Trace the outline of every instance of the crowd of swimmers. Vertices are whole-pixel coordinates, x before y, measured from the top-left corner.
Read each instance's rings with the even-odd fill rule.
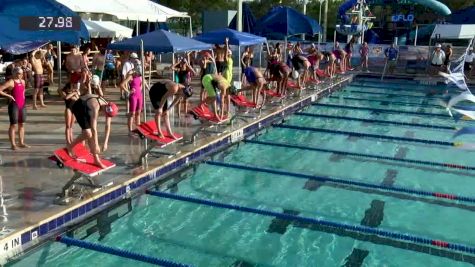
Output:
[[[332,52],[321,51],[313,44],[304,49],[300,43],[288,46],[285,53],[280,43],[275,44],[269,51],[265,71],[253,66],[254,55],[251,47],[247,47],[239,60],[241,67],[240,88],[233,85],[233,60],[227,37],[222,45],[215,44],[213,51],[192,52],[176,59],[176,64],[170,66],[176,75],[171,79],[161,79],[148,86],[144,78],[143,70],[149,68],[154,60],[153,53],[147,52],[142,63],[136,52],[128,52],[118,56],[110,51],[100,48],[89,63],[90,47],[84,47],[81,52],[79,47],[73,46],[63,62],[68,75],[68,82],[57,90],[64,101],[65,134],[66,146],[72,157],[73,147],[80,142],[86,142],[95,158],[97,166],[103,167],[98,154],[107,150],[110,133],[111,118],[118,114],[118,108],[116,104],[106,99],[105,90],[109,87],[118,85],[122,99],[126,101],[128,131],[132,136],[136,127],[142,123],[141,119],[144,105],[142,88],[148,91],[149,98],[154,110],[154,119],[157,126],[156,135],[162,138],[166,136],[174,139],[178,139],[171,127],[169,115],[174,106],[178,106],[187,113],[189,109],[187,99],[191,97],[194,91],[191,86],[192,77],[199,77],[200,84],[199,103],[194,109],[208,110],[218,123],[230,119],[230,103],[234,95],[249,94],[249,100],[255,108],[261,108],[265,103],[265,92],[274,91],[273,96],[285,97],[293,90],[300,90],[312,83],[319,83],[321,79],[352,70],[351,61],[354,38],[342,49],[337,42]],[[44,49],[33,51],[30,59],[17,61],[8,66],[6,75],[7,81],[0,86],[0,95],[9,99],[8,112],[10,120],[9,137],[12,150],[29,147],[25,142],[26,103],[24,90],[31,79],[34,88],[33,101],[33,109],[46,107],[43,97],[44,69],[47,74],[46,82],[52,84],[54,63],[57,56],[51,44]],[[104,144],[99,144],[98,129],[98,118],[102,115],[106,116]],[[365,42],[359,51],[362,57],[362,67],[368,68],[368,46]],[[76,121],[81,128],[81,134],[76,138],[73,134],[73,126]],[[199,63],[200,71],[195,70],[195,63]],[[15,142],[18,128],[19,142]]]

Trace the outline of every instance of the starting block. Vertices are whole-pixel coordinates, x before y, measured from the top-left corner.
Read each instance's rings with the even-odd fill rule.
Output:
[[[116,166],[114,163],[107,160],[101,159],[102,164],[104,164],[107,168],[101,168],[94,164],[94,157],[87,149],[84,144],[80,143],[73,148],[74,157],[70,156],[66,148],[61,148],[54,151],[53,155],[48,158],[56,163],[59,168],[67,167],[74,171],[74,175],[66,184],[62,189],[62,192],[57,196],[59,197],[56,201],[57,204],[66,204],[70,202],[71,198],[70,193],[77,189],[76,185],[80,186],[79,190],[75,195],[80,198],[83,196],[86,187],[88,188],[92,188],[92,193],[96,192],[103,188],[112,184],[112,183],[105,185],[98,185],[91,179],[94,177]],[[85,182],[80,182],[81,179],[85,179]]]
[[[196,119],[201,121],[204,124],[196,130],[192,135],[191,142],[195,141],[197,136],[200,132],[213,133],[219,135],[223,133],[224,131],[217,130],[219,126],[226,124],[230,121],[230,118],[228,117],[221,121],[215,116],[214,112],[211,111],[207,105],[201,104],[188,112]],[[215,130],[211,129],[215,127]]]
[[[158,129],[155,120],[151,120],[137,126],[135,132],[139,134],[140,138],[145,139],[145,138],[154,142],[153,144],[142,153],[140,157],[140,162],[145,157],[150,154],[157,156],[165,155],[169,157],[175,156],[181,152],[179,151],[173,152],[164,150],[164,148],[179,141],[183,139],[182,135],[175,133],[174,135],[177,139],[173,138],[167,131],[162,130],[164,137],[160,137],[156,134],[158,134]]]

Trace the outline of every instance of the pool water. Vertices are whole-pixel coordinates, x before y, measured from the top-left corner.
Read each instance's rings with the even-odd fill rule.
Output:
[[[416,245],[302,223],[146,195],[132,200],[133,211],[110,223],[111,231],[106,234],[92,233],[84,240],[195,266],[469,266],[475,263],[473,255]],[[370,189],[241,169],[202,163],[178,174],[174,182],[159,188],[168,192],[226,203],[351,224],[368,226],[467,245],[475,247],[475,206],[459,202]],[[280,147],[272,144],[287,144],[408,159],[473,166],[474,152],[455,147],[366,137],[350,137],[346,135],[273,127],[253,139],[264,143],[245,142],[213,156],[211,160],[221,162],[386,185],[471,196],[475,187],[474,172],[440,167],[338,155],[332,153]],[[387,113],[319,106],[319,103],[442,114],[446,114],[443,108],[423,106],[428,103],[437,105],[443,96],[424,96],[429,88],[411,82],[392,81],[382,84],[378,79],[358,78],[352,84],[302,111],[306,113],[402,122],[460,127],[472,125],[470,121],[455,122],[449,117]],[[282,124],[296,126],[452,142],[472,142],[475,137],[468,135],[453,139],[454,130],[427,128],[314,117],[294,114]],[[51,242],[25,256],[10,266],[149,266],[148,264]],[[396,101],[422,104],[410,106],[392,105]],[[384,101],[345,100],[352,98]]]

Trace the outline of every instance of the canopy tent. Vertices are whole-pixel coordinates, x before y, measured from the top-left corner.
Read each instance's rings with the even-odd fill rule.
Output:
[[[25,0],[21,1],[15,0],[2,0],[0,8],[0,45],[3,46],[22,42],[33,41],[42,41],[46,42],[51,41],[60,41],[75,44],[79,44],[81,38],[88,39],[89,37],[86,27],[82,22],[80,26],[80,31],[67,30],[55,31],[28,31],[20,30],[20,17],[27,16],[70,16],[77,16],[73,11],[53,0],[45,0],[41,1],[33,0]]]
[[[258,36],[253,34],[241,32],[227,28],[222,29],[208,32],[195,37],[194,39],[205,43],[214,44],[223,44],[226,37],[229,39],[229,44],[238,46],[249,45],[262,44],[267,41],[265,37]]]
[[[42,47],[47,44],[47,42],[41,41],[24,41],[26,42],[21,42],[2,46],[2,49],[11,54],[16,55],[24,54],[30,52],[39,48]]]
[[[159,53],[173,53],[190,51],[197,50],[204,50],[211,49],[211,45],[189,38],[178,35],[174,33],[162,30],[158,30],[156,31],[136,36],[132,38],[117,42],[108,45],[108,48],[116,50],[135,51],[139,51],[141,47],[141,42],[143,41],[144,50]]]
[[[252,12],[248,3],[242,3],[242,31],[245,32],[252,33],[254,28],[256,24],[256,19]],[[237,30],[237,13],[232,20],[229,25],[229,28],[232,29]]]
[[[442,39],[470,39],[474,38],[475,34],[475,24],[439,24],[437,25],[436,25],[434,30],[431,36],[431,39],[439,38]]]
[[[133,30],[129,28],[113,22],[111,21],[98,21],[82,20],[86,26],[88,31],[91,38],[118,38],[116,39],[131,38]]]
[[[56,0],[76,12],[83,13],[93,13],[108,14],[116,17],[120,20],[159,22],[166,22],[167,19],[177,17],[189,19],[189,23],[190,37],[192,32],[191,17],[185,12],[180,12],[148,0],[133,0],[133,2],[126,0],[103,0],[99,1],[95,0]],[[137,22],[137,28],[140,26]]]
[[[449,20],[451,23],[458,24],[474,24],[475,22],[475,6],[472,6],[467,8],[455,11],[450,17]]]
[[[256,22],[256,26],[253,33],[262,36],[274,39],[284,39],[289,36],[300,34],[314,35],[320,32],[321,28],[316,21],[291,8],[283,6],[279,6],[271,9],[269,12]]]
[[[132,20],[162,22],[171,17],[190,17],[185,13],[176,11],[148,0],[134,0],[133,2],[126,0],[103,0],[99,1],[95,0],[55,0],[76,12],[87,13],[101,13],[115,16],[120,20]]]

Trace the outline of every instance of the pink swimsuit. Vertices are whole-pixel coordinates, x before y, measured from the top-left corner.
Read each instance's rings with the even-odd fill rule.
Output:
[[[15,100],[16,101],[11,101],[8,106],[8,112],[11,126],[19,123],[23,123],[26,121],[25,88],[24,84],[21,81],[19,82],[14,81],[14,86],[11,94]]]
[[[142,85],[142,76],[138,75],[133,77],[131,82],[129,84],[131,92],[130,96],[129,97],[129,108],[130,112],[141,112],[143,107]]]

